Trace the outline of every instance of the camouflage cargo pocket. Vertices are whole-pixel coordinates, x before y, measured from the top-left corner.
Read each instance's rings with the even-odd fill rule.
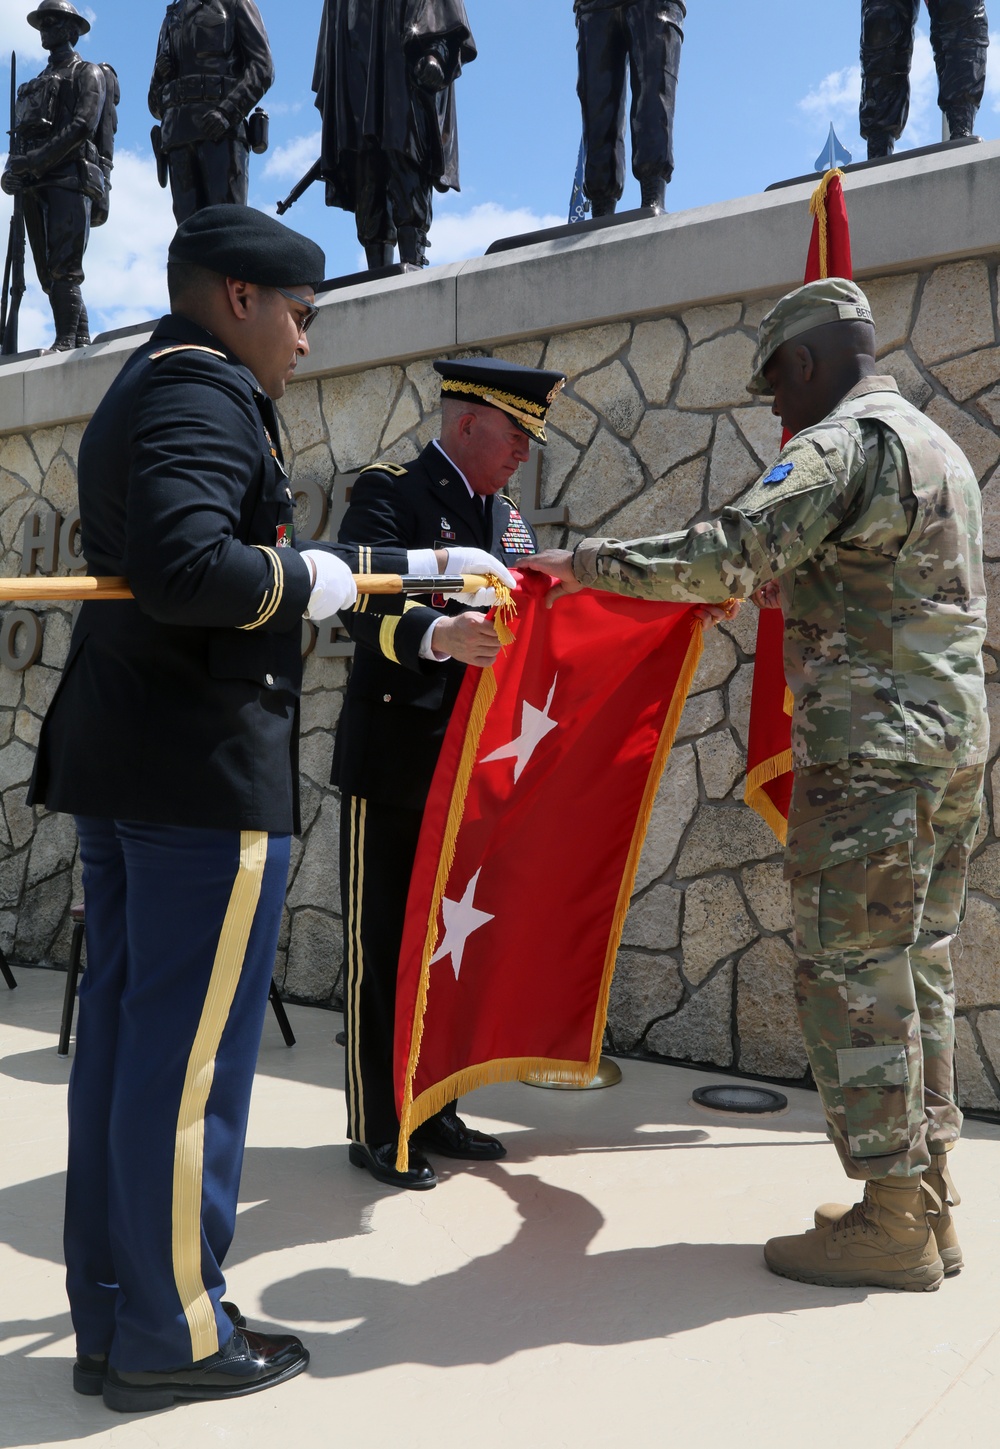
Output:
[[[905,1047],[897,1045],[837,1050],[839,1083],[845,1114],[845,1125],[852,1157],[875,1157],[907,1150],[910,1142],[908,1115],[908,1067]]]
[[[910,844],[916,839],[916,792],[912,789],[836,808],[796,824],[786,846],[784,876],[790,882],[797,951],[804,956],[817,956],[825,951],[883,949],[910,946],[915,940],[914,886]]]

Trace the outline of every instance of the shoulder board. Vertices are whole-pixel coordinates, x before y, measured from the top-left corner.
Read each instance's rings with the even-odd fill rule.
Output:
[[[409,470],[404,466],[389,462],[377,462],[359,470],[361,474],[368,471],[380,471],[396,477],[405,476]]]
[[[179,344],[158,351],[149,355],[149,361],[155,361],[174,354],[193,351],[210,354],[227,361],[226,354],[216,349],[196,344]]]

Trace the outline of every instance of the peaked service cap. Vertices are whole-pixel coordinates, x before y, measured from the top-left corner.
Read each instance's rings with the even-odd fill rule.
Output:
[[[760,322],[752,376],[746,391],[759,395],[770,395],[773,391],[763,374],[764,367],[779,347],[785,342],[816,327],[839,321],[860,321],[874,323],[870,306],[864,293],[854,282],[843,278],[829,277],[808,283],[783,296]]]
[[[565,385],[566,379],[563,373],[526,367],[494,358],[474,358],[457,361],[439,360],[434,362],[434,367],[441,377],[442,400],[450,398],[478,405],[494,407],[508,414],[529,437],[542,444],[546,443],[545,423],[549,406]]]
[[[266,214],[251,207],[231,204],[205,207],[180,224],[168,249],[168,262],[193,264],[235,279],[264,286],[319,286],[325,275],[325,253],[316,243]]]

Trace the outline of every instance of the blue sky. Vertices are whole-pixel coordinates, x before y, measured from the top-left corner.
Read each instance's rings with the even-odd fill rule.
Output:
[[[676,169],[666,205],[675,212],[760,191],[772,181],[810,171],[832,121],[856,160],[864,157],[857,129],[859,0],[690,0],[679,84],[675,138]],[[438,264],[482,253],[492,239],[565,220],[580,137],[572,0],[465,0],[480,54],[457,84],[463,191],[437,198],[430,259]],[[164,5],[155,0],[103,0],[99,7],[82,6],[94,25],[79,48],[89,58],[110,61],[119,72],[123,92],[110,221],[91,238],[84,289],[95,330],[152,317],[164,309],[163,260],[173,225],[168,196],[157,188],[148,139],[147,86]],[[322,0],[259,0],[276,60],[277,80],[263,104],[271,116],[271,152],[251,161],[251,203],[269,210],[289,189],[317,154],[319,118],[309,89]],[[325,208],[318,185],[286,218],[326,248],[330,276],[355,270],[361,263],[351,214]],[[924,12],[914,60],[911,117],[901,147],[940,140],[940,117]],[[45,60],[25,19],[31,0],[0,0],[0,54],[17,48],[21,78],[37,72]],[[23,307],[21,346],[43,345],[52,339],[46,301],[33,285]],[[976,129],[987,139],[1000,138],[1000,50],[993,49],[987,94]],[[621,208],[638,204],[638,189],[631,178]],[[0,86],[6,96],[10,69],[0,65]],[[0,226],[10,213],[4,197]]]

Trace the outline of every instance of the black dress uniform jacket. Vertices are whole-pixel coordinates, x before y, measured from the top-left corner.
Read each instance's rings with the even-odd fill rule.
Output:
[[[377,616],[360,601],[358,609],[343,621],[357,648],[337,735],[332,780],[342,793],[410,809],[423,809],[447,725],[466,667],[453,659],[443,663],[421,660],[418,650],[428,627],[439,615],[465,612],[464,607],[440,595],[432,598],[384,601],[385,612]],[[485,549],[509,566],[518,557],[535,550],[535,536],[511,501],[501,495],[471,497],[461,475],[438,446],[431,442],[417,459],[405,466],[379,464],[363,471],[355,485],[338,537],[343,544],[414,548],[472,546]]]
[[[79,487],[84,555],[91,573],[127,576],[136,601],[83,603],[76,620],[63,677],[43,725],[30,799],[53,810],[166,825],[288,833],[298,829],[297,723],[301,670],[301,624],[311,591],[309,568],[293,546],[292,498],[282,464],[275,411],[248,368],[199,325],[171,314],[131,359],[99,406],[80,446]],[[405,552],[379,553],[371,567],[405,573]],[[357,570],[359,550],[334,549]]]

